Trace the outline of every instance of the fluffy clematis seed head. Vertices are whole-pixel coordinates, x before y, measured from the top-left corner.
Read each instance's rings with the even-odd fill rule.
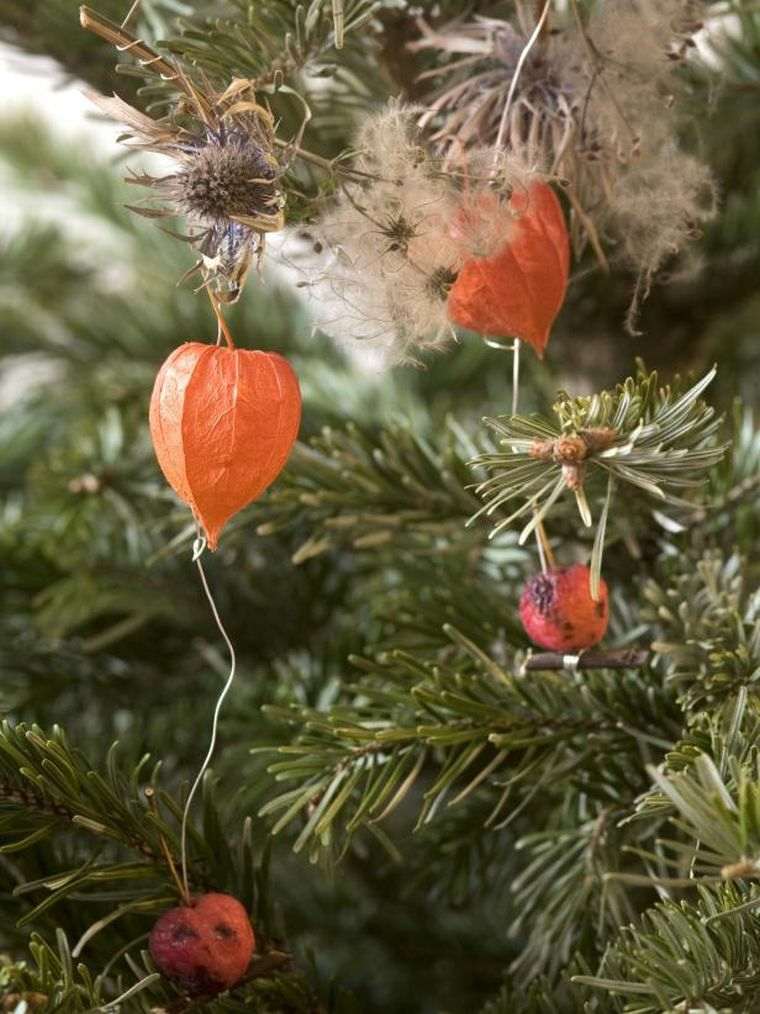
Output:
[[[592,599],[590,591],[590,570],[586,565],[577,564],[564,568],[555,568],[536,575],[527,582],[521,596],[519,610],[523,627],[532,641],[541,647],[557,652],[575,652],[591,647],[601,641],[608,626],[608,590],[604,580],[600,579],[598,600]]]
[[[516,223],[515,208],[508,204],[509,194],[527,191],[537,174],[518,160],[477,149],[445,164],[424,147],[416,122],[419,110],[393,102],[367,118],[357,138],[357,155],[354,165],[361,177],[348,182],[314,226],[321,259],[311,259],[305,266],[305,286],[312,297],[310,308],[316,326],[345,345],[359,339],[374,344],[389,362],[419,362],[419,353],[444,347],[457,337],[447,302],[461,270],[471,259],[492,257],[503,247]]]
[[[254,932],[245,909],[239,901],[232,896],[220,893],[209,893],[193,899],[190,904],[173,908],[162,914],[152,929],[149,940],[149,949],[154,962],[162,973],[192,995],[208,995],[220,992],[235,985],[245,974],[255,947]]]

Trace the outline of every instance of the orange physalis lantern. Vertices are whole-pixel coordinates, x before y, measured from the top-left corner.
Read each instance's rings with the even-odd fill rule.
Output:
[[[204,530],[211,550],[216,549],[220,532],[231,517],[262,494],[283,469],[299,430],[301,401],[298,379],[288,362],[278,354],[190,342],[177,348],[165,361],[156,379],[150,403],[150,430],[157,458],[166,479],[180,498],[188,504]]]
[[[540,358],[548,341],[550,329],[563,303],[567,285],[570,255],[568,234],[562,209],[551,187],[537,181],[523,190],[515,190],[509,202],[509,234],[504,246],[491,256],[475,257],[465,262],[449,292],[447,313],[453,322],[486,336],[519,338],[530,343]]]

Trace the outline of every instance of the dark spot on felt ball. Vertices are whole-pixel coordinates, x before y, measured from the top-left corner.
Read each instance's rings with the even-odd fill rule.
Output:
[[[568,634],[572,634],[574,630],[574,625],[566,620],[563,624],[563,630]]]
[[[541,573],[532,579],[529,586],[529,594],[538,608],[544,613],[548,612],[554,602],[555,594],[554,582],[551,576]]]
[[[217,937],[225,939],[235,938],[237,935],[234,929],[226,923],[220,922],[214,926],[214,931]]]
[[[178,983],[190,994],[195,996],[210,995],[216,994],[224,989],[226,985],[210,974],[208,970],[203,967],[192,973],[177,979]]]
[[[605,613],[605,602],[600,600],[600,601],[596,603],[595,608],[595,612],[598,617],[603,617]]]
[[[190,926],[185,924],[180,923],[175,926],[172,931],[172,939],[179,941],[183,940],[194,939],[198,937],[198,933]]]

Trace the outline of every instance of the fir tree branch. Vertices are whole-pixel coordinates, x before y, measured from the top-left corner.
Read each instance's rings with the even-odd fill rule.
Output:
[[[657,387],[657,374],[641,372],[614,390],[589,397],[571,398],[563,393],[553,408],[557,420],[540,417],[501,417],[486,421],[499,436],[505,451],[480,455],[472,464],[485,468],[491,476],[475,488],[486,503],[470,520],[499,513],[505,505],[517,499],[519,505],[505,518],[496,521],[492,535],[528,514],[519,538],[523,543],[565,489],[575,493],[583,523],[591,523],[582,493],[585,483],[601,477],[614,477],[619,495],[621,487],[633,487],[656,501],[686,508],[691,504],[675,491],[699,488],[707,471],[722,459],[726,446],[714,443],[721,422],[699,396],[716,374],[714,369],[689,389]]]
[[[214,80],[223,81],[235,76],[251,78],[257,88],[266,90],[283,80],[293,81],[295,76],[309,64],[315,64],[336,45],[335,20],[330,0],[318,0],[307,7],[292,0],[274,0],[253,10],[241,0],[232,0],[233,17],[194,22],[180,20],[182,34],[166,40],[162,46]],[[349,38],[370,22],[379,6],[374,0],[344,0],[341,36]]]
[[[8,804],[53,817],[71,820],[73,815],[72,811],[66,807],[44,798],[42,794],[33,791],[24,786],[0,781],[0,805]]]
[[[291,787],[274,795],[259,812],[274,817],[273,834],[297,822],[301,828],[293,846],[297,852],[309,844],[314,857],[325,844],[339,849],[337,827],[342,829],[345,847],[354,832],[383,820],[405,800],[425,769],[432,781],[424,794],[416,828],[425,827],[443,806],[453,806],[477,792],[492,800],[486,827],[503,827],[515,814],[506,807],[512,793],[521,792],[524,799],[565,779],[585,782],[584,769],[598,774],[597,757],[616,752],[620,766],[609,776],[640,783],[646,777],[640,766],[640,737],[652,741],[652,721],[669,725],[667,700],[659,699],[653,713],[650,692],[633,674],[625,681],[577,684],[552,675],[532,675],[529,681],[514,676],[452,627],[447,633],[459,650],[459,659],[434,664],[399,651],[378,661],[353,660],[365,671],[352,699],[323,713],[316,710],[268,708],[269,715],[302,729],[293,744],[276,749],[283,758],[269,767],[270,774]],[[647,697],[651,719],[644,721],[639,710]],[[630,692],[640,703],[624,705],[619,697]],[[635,722],[620,723],[620,713],[637,714]],[[626,767],[626,754],[634,765]]]
[[[745,912],[728,919],[718,917],[756,896],[756,891],[746,892],[732,884],[716,888],[700,888],[697,904],[666,901],[649,910],[638,925],[629,927],[606,954],[598,975],[576,975],[573,982],[606,991],[613,1009],[634,1009],[641,1014],[655,1014],[682,1009],[701,1010],[729,1009],[740,1014],[751,1014],[756,1005],[755,996],[760,983],[760,934],[755,916]]]
[[[734,696],[744,689],[753,691],[760,679],[760,602],[749,586],[752,579],[740,557],[734,555],[725,560],[719,551],[708,552],[694,564],[670,567],[671,573],[664,586],[651,579],[645,586],[644,593],[649,606],[643,613],[659,630],[651,648],[665,658],[668,679],[678,691],[684,707],[691,713],[725,702],[727,695]]]
[[[636,917],[636,900],[625,881],[615,878],[616,871],[632,865],[624,847],[625,835],[617,827],[619,812],[610,807],[591,805],[582,797],[567,801],[547,830],[525,834],[516,844],[522,855],[522,867],[512,884],[516,917],[512,932],[524,936],[525,943],[510,969],[519,980],[530,982],[543,973],[553,980],[570,961],[581,957],[594,966],[605,951],[608,935]]]
[[[70,749],[58,729],[50,740],[37,727],[11,726],[6,721],[0,728],[0,768],[5,776],[0,793],[1,805],[17,814],[22,829],[29,820],[39,825],[33,833],[14,839],[12,828],[7,822],[3,829],[4,851],[16,850],[50,835],[65,822],[69,830],[79,829],[119,841],[155,861],[164,861],[156,829],[151,830],[138,814],[144,804],[125,803],[121,797],[126,784],[111,762],[109,778],[105,780],[88,767],[82,758]]]
[[[347,545],[362,550],[398,552],[400,546],[426,553],[433,542],[441,553],[445,543],[454,551],[465,552],[480,540],[465,533],[463,522],[477,501],[463,488],[467,477],[466,456],[453,423],[443,434],[440,445],[433,444],[406,426],[390,426],[374,435],[349,422],[343,429],[326,428],[306,446],[298,445],[288,468],[261,512],[267,519],[258,526],[258,534],[272,534],[306,526],[310,536],[293,554],[297,564],[334,548]]]
[[[74,869],[46,869],[44,876],[18,884],[14,893],[19,897],[45,891],[43,899],[25,912],[19,925],[38,925],[47,910],[64,902],[96,905],[108,896],[107,884],[118,884],[119,905],[114,914],[117,919],[161,911],[178,894],[170,870],[177,862],[177,827],[183,806],[163,791],[139,792],[147,757],[128,776],[121,771],[112,748],[103,775],[94,770],[78,752],[70,749],[60,729],[47,739],[39,728],[4,724],[0,728],[0,806],[4,811],[2,823],[3,852],[24,853],[64,831],[89,833],[147,857],[149,864],[121,860],[101,862],[90,856]],[[247,977],[233,992],[256,1010],[267,1011],[269,1003],[286,1000],[289,1006],[277,1008],[312,1014],[315,1008],[312,990],[291,963],[290,955],[273,943],[271,908],[261,852],[255,849],[251,820],[245,822],[237,860],[224,835],[215,802],[213,779],[208,773],[203,784],[203,821],[200,828],[191,828],[193,881],[199,887],[230,887],[255,916],[258,956]],[[67,981],[63,966],[72,963],[65,937],[58,935],[59,964],[53,961],[41,979],[33,977],[25,988],[47,993],[73,990],[87,1009],[101,1005],[101,983],[74,984]],[[107,919],[96,919],[82,935],[74,952],[75,956],[115,920],[110,913]],[[148,976],[139,988],[170,996],[151,979],[152,968],[146,968]],[[40,940],[39,953],[49,963],[52,953]],[[125,991],[121,983],[105,987],[116,996]]]
[[[709,755],[699,752],[684,772],[665,774],[652,768],[651,773],[661,799],[666,800],[675,811],[671,821],[677,830],[686,833],[686,841],[666,840],[662,860],[682,876],[688,874],[696,886],[700,877],[707,881],[721,877],[728,879],[760,877],[760,788],[757,781],[757,761],[751,758],[743,765],[735,758],[725,758],[722,772]],[[657,806],[658,799],[643,800],[640,806]]]

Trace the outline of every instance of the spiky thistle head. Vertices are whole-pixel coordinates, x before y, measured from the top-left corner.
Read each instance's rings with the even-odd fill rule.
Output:
[[[544,40],[527,51],[520,65],[529,32],[505,20],[481,16],[469,21],[460,17],[434,30],[420,20],[421,38],[409,46],[414,51],[432,50],[439,54],[439,67],[423,72],[424,84],[432,86],[430,98],[420,119],[420,126],[429,133],[430,140],[443,152],[493,145],[500,132],[505,150],[521,151],[529,145],[532,159],[551,166],[551,152],[558,148],[576,97],[569,82],[564,81],[551,39]],[[519,87],[514,93],[507,118],[502,126],[505,103],[520,64]],[[451,70],[451,57],[466,59],[466,71]]]
[[[250,81],[236,80],[221,94],[208,88],[203,92],[187,83],[188,95],[180,101],[170,117],[159,121],[141,113],[117,97],[89,96],[110,117],[125,124],[129,132],[122,137],[131,147],[168,156],[177,166],[169,175],[131,174],[127,181],[150,189],[159,203],[128,206],[135,212],[151,219],[185,217],[190,229],[184,239],[197,249],[202,257],[189,273],[200,270],[206,285],[223,303],[236,301],[254,256],[263,252],[264,234],[284,228],[284,198],[279,182],[281,171],[273,150],[274,137],[271,113],[257,102]]]

